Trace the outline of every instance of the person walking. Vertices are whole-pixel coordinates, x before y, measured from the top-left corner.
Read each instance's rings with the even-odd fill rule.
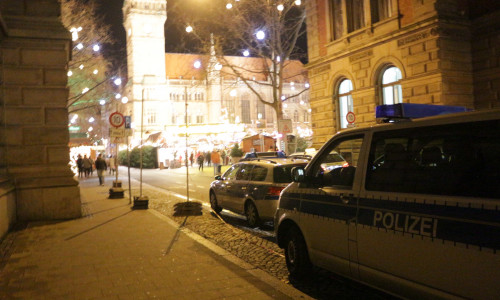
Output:
[[[210,165],[211,167],[211,152],[209,151],[207,151],[204,156],[207,163],[208,168]]]
[[[203,171],[204,156],[202,152],[200,152],[197,158],[197,162],[199,166],[199,170]]]
[[[83,177],[84,174],[83,159],[81,155],[82,154],[78,154],[78,156],[76,162],[78,170],[78,176],[79,178]]]
[[[107,168],[107,166],[105,160],[103,159],[101,154],[99,154],[95,162],[95,166],[97,171],[97,173],[99,180],[99,185],[104,185],[104,173]]]
[[[214,149],[211,154],[211,161],[213,165],[214,169],[214,175],[219,175],[220,173],[220,169],[221,157],[219,153],[219,152]]]
[[[116,166],[116,160],[114,156],[112,154],[109,158],[109,164],[108,166],[110,170],[109,169],[109,174],[113,173],[114,175]]]
[[[85,175],[85,177],[88,177],[90,173],[92,168],[92,164],[90,160],[87,156],[88,155],[84,155],[83,162],[83,168]]]
[[[192,168],[194,161],[194,154],[192,151],[189,157],[190,163]]]

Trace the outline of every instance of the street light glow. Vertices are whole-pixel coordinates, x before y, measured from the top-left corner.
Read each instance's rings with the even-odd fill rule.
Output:
[[[300,6],[301,4],[301,0],[295,0],[294,4],[295,2],[295,5]]]
[[[95,121],[94,117],[90,117],[88,121],[91,123]]]
[[[201,62],[198,60],[197,59],[194,63],[194,68],[199,69],[201,66]]]
[[[68,77],[72,76],[73,72],[71,70],[67,72],[67,75]]]
[[[93,74],[97,75],[98,74],[98,70],[96,68],[93,72]]]
[[[115,99],[120,99],[122,97],[120,93],[118,93],[115,95]]]
[[[226,4],[226,9],[228,9],[228,10],[232,8],[232,4],[231,3],[227,3],[229,4]]]
[[[283,4],[279,4],[278,6],[277,4],[277,10],[281,12],[282,11],[284,10],[284,5]]]
[[[256,34],[256,38],[259,40],[261,40],[265,39],[266,35],[264,31],[263,30],[259,30]]]
[[[80,44],[77,44],[76,48],[79,50],[83,49],[83,47],[84,47],[82,43],[78,43]]]
[[[114,84],[118,86],[121,85],[122,81],[121,78],[117,78],[114,80]]]
[[[102,99],[99,101],[100,105],[105,105],[106,101],[103,99]]]
[[[125,104],[128,102],[128,97],[123,97],[121,100],[122,103]]]
[[[93,46],[93,50],[96,52],[98,52],[100,50],[100,46],[96,44],[96,45]]]
[[[85,87],[82,92],[82,94],[84,94],[89,91],[89,88],[87,87]]]
[[[243,53],[244,56],[247,57],[251,54],[250,53],[249,50],[244,50]]]
[[[189,33],[193,31],[193,27],[189,25],[188,25],[185,30],[187,30],[185,31]]]

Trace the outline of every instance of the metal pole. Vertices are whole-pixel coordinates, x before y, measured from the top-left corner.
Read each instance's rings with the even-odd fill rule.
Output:
[[[188,97],[187,86],[185,86],[185,124],[186,128],[185,137],[185,146],[186,148],[185,153],[186,173],[186,188],[187,202],[189,202],[190,201],[189,196],[189,174],[188,153]]]
[[[132,202],[132,198],[131,194],[132,194],[131,190],[131,186],[130,165],[130,160],[129,143],[129,138],[127,135],[127,156],[128,164],[127,162],[128,172],[128,177],[129,195],[129,206]],[[116,162],[115,163],[116,165]]]
[[[143,115],[144,109],[144,92],[145,90],[143,86],[142,91],[141,110],[141,141],[140,146],[141,144],[140,151],[140,196],[142,199],[142,183],[143,165],[143,131],[144,133],[143,126],[143,119],[144,113]]]

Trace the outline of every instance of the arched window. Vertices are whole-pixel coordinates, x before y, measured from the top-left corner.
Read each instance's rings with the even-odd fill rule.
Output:
[[[340,122],[340,128],[347,128],[348,123],[346,119],[347,112],[353,112],[353,108],[352,91],[353,88],[351,80],[345,79],[340,82],[338,92],[338,99],[339,115],[338,115]]]
[[[401,70],[396,67],[392,66],[384,70],[382,77],[383,104],[393,104],[402,103],[402,88],[401,84],[402,76]]]

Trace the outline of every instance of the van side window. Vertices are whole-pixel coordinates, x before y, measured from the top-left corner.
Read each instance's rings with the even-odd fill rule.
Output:
[[[370,190],[413,193],[477,197],[500,198],[500,139],[500,120],[469,123],[433,126],[393,131],[379,132],[374,134],[371,146],[367,172],[366,189]]]
[[[316,162],[315,167],[315,173],[319,177],[321,177],[324,185],[337,185],[351,187],[353,183],[363,138],[361,136],[358,136],[344,139],[329,146],[328,150],[323,152]]]

